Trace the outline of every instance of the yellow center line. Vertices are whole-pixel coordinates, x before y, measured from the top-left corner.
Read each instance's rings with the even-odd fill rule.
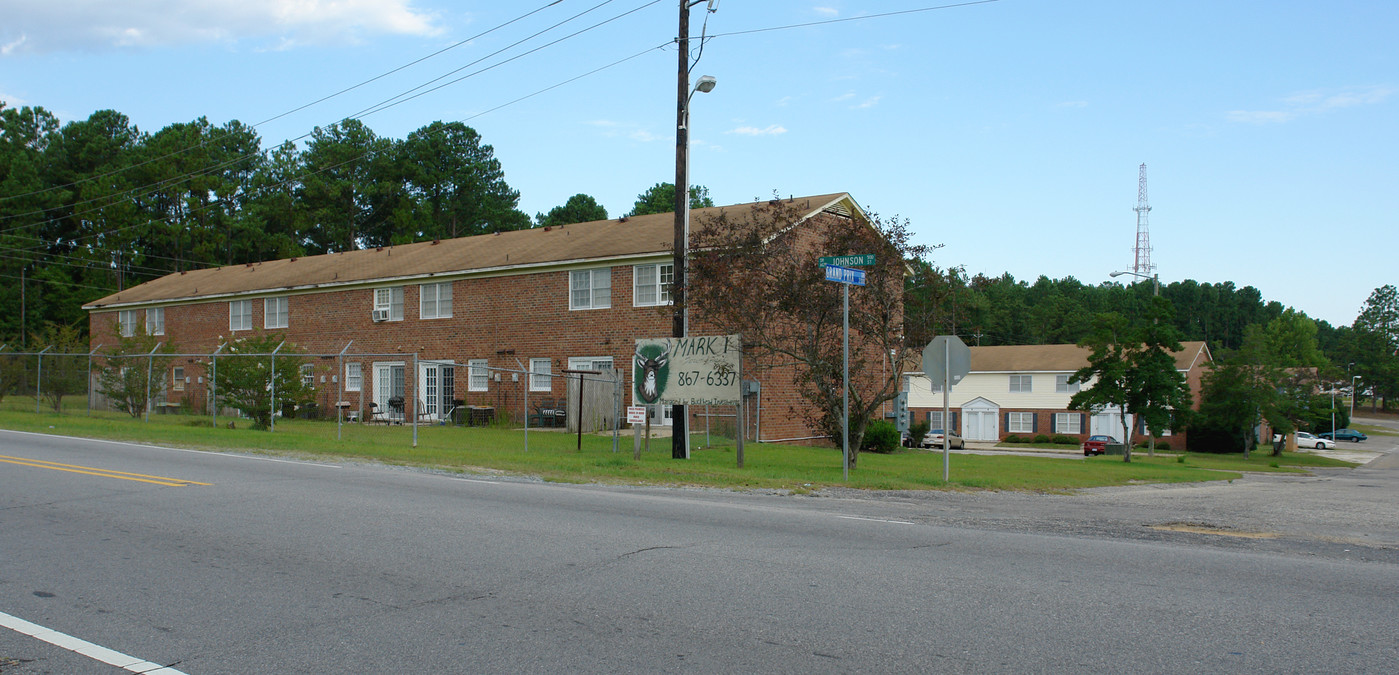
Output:
[[[182,479],[157,476],[103,469],[24,458],[0,455],[0,462],[24,466],[62,471],[74,473],[142,482],[174,487],[195,485],[208,486],[213,484]]]

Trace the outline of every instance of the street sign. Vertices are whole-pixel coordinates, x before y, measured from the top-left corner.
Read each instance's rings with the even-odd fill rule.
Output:
[[[825,280],[852,285],[865,286],[865,274],[864,270],[855,269],[830,265],[825,266]]]
[[[925,376],[936,386],[950,380],[949,384],[956,384],[970,372],[970,351],[968,346],[955,335],[936,336],[923,351],[922,363]]]
[[[867,266],[872,266],[876,264],[876,259],[874,254],[856,254],[854,255],[832,256],[823,256],[819,258],[819,264],[824,267],[835,266],[844,267]]]

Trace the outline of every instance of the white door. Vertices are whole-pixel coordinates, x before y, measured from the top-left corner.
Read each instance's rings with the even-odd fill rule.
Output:
[[[419,362],[419,386],[418,397],[423,403],[423,414],[434,420],[444,420],[450,413],[455,395],[454,364],[438,362]]]
[[[376,413],[380,415],[388,415],[392,413],[394,420],[401,419],[402,410],[390,410],[389,399],[396,397],[404,398],[405,386],[405,378],[404,363],[373,363],[374,389],[374,395],[373,399],[376,404]]]
[[[1092,415],[1090,419],[1090,434],[1095,435],[1107,435],[1124,442],[1128,439],[1122,439],[1123,433],[1123,416],[1120,408],[1112,408]],[[1130,415],[1128,419],[1130,424]]]

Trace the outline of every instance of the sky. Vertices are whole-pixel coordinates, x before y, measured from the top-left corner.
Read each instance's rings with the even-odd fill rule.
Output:
[[[717,204],[848,191],[866,211],[907,220],[937,266],[1034,282],[1041,275],[1099,285],[1133,264],[1139,165],[1147,164],[1151,258],[1163,284],[1186,279],[1257,287],[1264,297],[1336,325],[1351,325],[1374,288],[1399,282],[1393,263],[1399,247],[1399,2],[1264,0],[1006,0],[952,4],[944,0],[724,0],[692,8],[691,36],[708,35],[693,73],[717,78],[715,90],[693,96],[690,182],[706,186]],[[465,121],[492,146],[524,211],[533,216],[585,192],[618,217],[652,184],[674,181],[678,2],[672,0],[139,0],[0,0],[0,100],[11,106],[43,106],[67,123],[113,108],[146,132],[199,118],[255,124],[267,149],[410,92],[418,96],[360,118],[379,135],[398,139],[435,121]]]

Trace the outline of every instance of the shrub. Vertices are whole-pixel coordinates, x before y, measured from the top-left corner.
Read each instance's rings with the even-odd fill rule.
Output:
[[[1003,440],[1004,443],[1014,444],[1023,442],[1021,438],[1016,435],[1013,434],[1006,436]]]
[[[926,435],[930,430],[930,425],[926,420],[913,423],[909,428],[909,441],[914,446],[918,446]]]
[[[1172,445],[1167,441],[1158,439],[1156,446],[1157,449],[1162,450],[1170,450]]]
[[[1046,434],[1039,434],[1034,437],[1032,442],[1036,444],[1047,444],[1051,443],[1051,438]]]
[[[1060,434],[1053,436],[1051,442],[1055,444],[1066,445],[1079,445],[1080,441],[1077,438]]]
[[[900,447],[900,433],[893,423],[883,420],[875,420],[870,422],[865,431],[860,448],[861,452],[892,453]]]

